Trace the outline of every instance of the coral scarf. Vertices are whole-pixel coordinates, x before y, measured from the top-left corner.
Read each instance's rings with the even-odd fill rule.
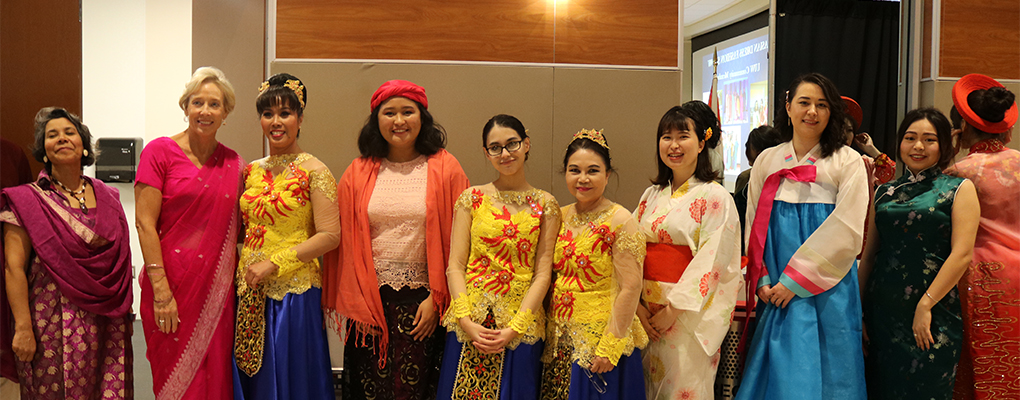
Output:
[[[323,309],[332,316],[333,328],[341,332],[342,339],[347,340],[340,325],[339,316],[347,317],[349,325],[359,325],[364,328],[378,328],[381,332],[376,342],[381,355],[386,353],[388,335],[372,253],[368,208],[382,159],[361,157],[354,160],[341,177],[338,188],[341,228],[341,239],[339,248],[324,255],[323,282]],[[458,161],[447,151],[441,150],[428,158],[426,193],[426,245],[429,281],[433,302],[441,317],[450,303],[446,277],[446,268],[449,256],[454,203],[461,193],[469,186],[469,182]],[[380,357],[381,362],[385,364],[385,357]]]

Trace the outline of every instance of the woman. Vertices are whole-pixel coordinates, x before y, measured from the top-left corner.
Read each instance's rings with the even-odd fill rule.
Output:
[[[450,311],[445,314],[444,325],[448,331],[437,399],[470,399],[477,390],[486,399],[537,399],[540,390],[542,341],[545,336],[545,315],[542,304],[550,284],[553,253],[560,224],[559,205],[551,194],[531,186],[526,179],[524,166],[531,144],[524,125],[514,116],[500,114],[491,118],[482,129],[484,153],[499,175],[495,182],[466,189],[457,200],[454,218],[450,262],[447,275],[452,301]],[[480,366],[490,368],[478,374]]]
[[[720,346],[727,333],[742,283],[739,220],[732,196],[716,182],[706,143],[713,135],[707,130],[697,130],[690,114],[679,107],[672,107],[660,120],[657,135],[657,175],[643,195],[636,211],[637,220],[648,241],[644,268],[644,289],[637,313],[650,339],[649,346],[643,353],[647,398],[714,398],[715,375],[720,359]]]
[[[345,318],[355,331],[346,337],[343,378],[343,399],[375,398],[382,394],[400,399],[423,399],[435,397],[444,333],[436,328],[450,301],[445,274],[449,257],[451,228],[456,199],[470,184],[457,160],[445,150],[445,132],[428,111],[428,101],[423,88],[408,81],[393,80],[385,83],[373,94],[370,106],[371,114],[357,139],[361,157],[354,160],[344,173],[339,184],[341,232],[339,260],[333,255],[324,262],[340,267],[325,270],[326,309]]]
[[[542,399],[630,399],[645,392],[640,350],[648,344],[648,338],[635,313],[641,294],[641,267],[645,254],[644,236],[640,232],[636,222],[627,210],[603,196],[609,177],[613,171],[608,145],[601,131],[582,130],[574,135],[564,157],[565,176],[568,189],[578,202],[562,208],[563,222],[556,244],[553,268],[555,272],[546,347],[543,357],[544,367],[542,389]]]
[[[951,399],[956,368],[960,355],[963,328],[956,284],[969,265],[980,212],[974,184],[967,180],[942,174],[942,170],[953,161],[951,125],[942,113],[931,107],[908,112],[898,130],[900,160],[908,173],[878,189],[869,226],[869,240],[859,269],[867,343],[866,369],[870,399]]]
[[[145,265],[140,281],[142,299],[140,309],[147,346],[146,353],[152,367],[154,392],[158,400],[189,398],[226,399],[233,397],[233,368],[231,360],[234,332],[234,273],[236,269],[237,211],[243,161],[236,153],[216,140],[216,132],[235,105],[235,96],[231,85],[219,69],[203,67],[195,71],[179,101],[189,126],[183,132],[153,140],[143,149],[135,185],[136,225]]]
[[[846,111],[835,85],[821,74],[812,73],[796,78],[787,91],[786,104],[776,121],[785,143],[762,152],[756,161],[749,184],[748,215],[748,299],[754,292],[763,303],[757,313],[757,322],[737,399],[787,398],[862,399],[866,398],[861,340],[861,310],[855,257],[860,252],[868,201],[866,173],[860,155],[844,145]]]
[[[335,181],[329,169],[317,158],[302,151],[297,141],[307,100],[307,91],[302,81],[291,74],[275,74],[261,85],[256,102],[264,137],[269,144],[270,156],[248,164],[243,173],[244,189],[240,200],[245,236],[236,278],[238,305],[234,344],[234,356],[240,373],[234,399],[335,399],[321,308],[321,271],[317,257],[337,247],[339,240],[339,220]]]
[[[4,189],[0,197],[0,220],[3,226],[4,273],[0,296],[0,314],[5,322],[13,315],[13,324],[0,327],[4,331],[13,328],[13,337],[3,331],[0,351],[6,355],[13,353],[17,361],[5,359],[3,363],[17,367],[16,375],[4,375],[20,384],[22,399],[129,399],[134,398],[130,309],[132,302],[129,230],[117,190],[82,174],[83,167],[94,164],[96,155],[88,128],[74,115],[62,108],[48,107],[40,110],[35,119],[35,143],[32,156],[46,167],[36,182]]]
[[[720,122],[715,111],[704,102],[699,100],[692,100],[683,104],[681,107],[690,117],[693,121],[697,130],[707,132],[710,130],[714,133],[706,141],[707,150],[712,169],[716,174],[715,180],[722,185],[724,178],[725,160],[717,148],[721,140],[722,134]]]
[[[994,399],[1015,396],[1020,388],[1020,329],[1016,328],[1020,315],[1020,225],[1020,205],[1016,195],[1020,189],[1020,152],[1005,147],[1018,116],[1015,95],[993,79],[979,74],[971,74],[960,79],[954,86],[952,92],[954,107],[962,117],[961,131],[958,135],[958,144],[969,147],[969,155],[949,168],[947,174],[969,179],[974,183],[980,203],[980,219],[971,266],[960,283],[961,303],[963,309],[965,345],[955,389],[957,399]]]

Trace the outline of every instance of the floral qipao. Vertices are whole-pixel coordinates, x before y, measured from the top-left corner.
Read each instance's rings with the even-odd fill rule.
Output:
[[[969,155],[946,169],[946,174],[967,178],[974,183],[980,204],[981,217],[974,246],[972,264],[961,280],[960,284],[966,344],[960,361],[956,383],[956,399],[991,399],[1008,398],[1020,392],[1020,204],[1017,200],[1020,192],[1020,152],[1006,147],[1002,140],[992,138],[977,143],[971,147]]]
[[[713,398],[715,375],[720,359],[720,346],[729,328],[739,291],[744,287],[740,267],[740,221],[731,195],[719,183],[702,181],[692,177],[675,191],[669,186],[652,186],[646,190],[639,203],[636,216],[650,247],[653,243],[680,246],[686,249],[691,257],[685,260],[670,256],[666,259],[653,259],[660,254],[650,250],[645,262],[645,277],[642,301],[653,315],[669,305],[681,311],[671,329],[664,333],[661,339],[650,343],[643,353],[647,395],[649,399],[670,398]],[[664,281],[662,273],[653,273],[653,268],[666,264],[678,278]]]
[[[543,379],[542,398],[550,399],[583,398],[582,394],[573,392],[574,388],[595,386],[600,393],[609,390],[617,394],[622,390],[637,390],[627,394],[622,398],[644,392],[641,371],[617,378],[593,376],[587,379],[580,369],[587,373],[596,357],[605,357],[616,367],[608,374],[621,373],[622,359],[648,344],[648,338],[635,312],[640,298],[642,264],[645,256],[645,239],[631,215],[621,206],[614,203],[607,208],[586,213],[577,213],[573,204],[562,209],[564,218],[554,253],[554,284],[545,350],[542,361],[546,363]],[[633,384],[632,378],[639,380],[641,384]],[[614,383],[624,387],[612,387]]]
[[[457,213],[470,212],[470,250],[466,257],[452,249],[451,259],[464,258],[467,264],[451,262],[450,282],[464,282],[464,287],[451,289],[454,299],[443,323],[459,343],[448,340],[440,386],[441,398],[452,377],[452,399],[490,399],[505,398],[513,391],[526,391],[525,386],[533,389],[526,398],[535,398],[541,366],[540,359],[541,346],[533,347],[545,337],[545,317],[541,302],[544,296],[528,296],[538,263],[543,261],[537,256],[543,229],[552,229],[557,233],[560,223],[560,207],[552,195],[538,189],[520,192],[492,190],[487,187],[465,189],[454,206]],[[519,336],[505,345],[506,351],[494,354],[484,354],[470,344],[471,340],[457,322],[462,317],[469,317],[473,321],[491,329],[512,328]],[[463,278],[453,279],[453,274],[462,274]],[[521,355],[514,351],[525,347]],[[455,369],[456,377],[449,376]],[[548,245],[553,246],[551,236]],[[464,268],[458,272],[452,268]]]
[[[328,378],[329,368],[320,308],[322,279],[320,266],[316,257],[335,247],[337,238],[335,234],[316,235],[317,231],[334,232],[339,230],[336,184],[331,172],[309,153],[274,156],[253,162],[246,167],[243,174],[245,188],[239,201],[245,228],[245,238],[237,271],[236,282],[239,301],[234,351],[238,368],[248,376],[242,376],[242,384],[249,376],[258,379],[260,370],[264,371],[263,358],[268,362],[277,361],[270,371],[286,370],[290,357],[305,357],[303,346],[321,346],[321,356],[307,361],[307,375],[322,374]],[[249,287],[244,278],[248,267],[264,260],[271,260],[279,269],[264,278],[256,288]],[[332,388],[325,381],[328,394],[332,398]],[[293,315],[311,313],[300,318]],[[312,383],[301,379],[304,386]],[[286,318],[298,318],[292,322]],[[270,171],[281,170],[275,174]]]
[[[927,352],[917,347],[912,328],[916,306],[952,251],[952,211],[956,193],[964,179],[942,174],[937,165],[915,175],[909,172],[878,189],[875,201],[875,223],[880,233],[881,245],[876,254],[874,266],[864,290],[863,304],[864,318],[870,343],[866,362],[869,392],[872,397],[895,399],[904,398],[951,399],[956,365],[960,355],[963,325],[958,290],[954,287],[932,309],[931,328],[935,343]]]

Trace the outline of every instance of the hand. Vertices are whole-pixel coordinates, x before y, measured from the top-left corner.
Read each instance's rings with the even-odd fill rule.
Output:
[[[485,339],[491,340],[495,344],[500,347],[492,353],[497,353],[502,352],[506,345],[520,335],[513,329],[508,327],[499,330],[494,334],[486,332],[481,332],[480,336]]]
[[[772,296],[772,285],[763,285],[756,290],[756,294],[759,300],[763,301],[762,302],[770,304]]]
[[[413,323],[415,327],[409,334],[413,336],[415,340],[422,341],[429,337],[435,330],[438,325],[438,314],[435,310],[431,295],[419,304]]]
[[[279,268],[276,264],[269,260],[263,260],[247,267],[244,278],[248,286],[254,289],[268,275],[276,272]]]
[[[164,334],[173,332],[174,334],[177,330],[180,322],[178,315],[178,310],[176,301],[172,294],[167,294],[166,297],[170,300],[163,303],[156,302],[154,297],[154,316],[157,327]]]
[[[471,340],[473,345],[480,351],[485,354],[491,354],[501,352],[504,344],[493,338],[498,336],[500,332],[496,330],[489,329],[472,321],[469,317],[463,317],[458,322],[461,327],[467,334]]]
[[[660,334],[650,325],[649,320],[651,316],[650,312],[643,305],[639,305],[636,313],[650,341],[656,341],[661,338],[661,334]]]
[[[16,330],[14,334],[12,346],[16,357],[23,362],[28,362],[32,361],[36,353],[37,345],[33,331],[32,328],[21,330]]]
[[[857,134],[854,138],[854,142],[867,154],[872,157],[876,157],[880,152],[874,145],[872,139],[868,133],[862,133]]]
[[[615,366],[606,358],[601,356],[597,356],[593,359],[590,371],[594,373],[606,373],[612,371]]]
[[[770,295],[771,297],[771,303],[775,305],[780,308],[785,308],[794,297],[796,295],[784,286],[781,282],[772,287]]]
[[[669,305],[660,310],[650,318],[649,322],[653,329],[654,329],[661,335],[665,335],[672,327],[676,322],[677,317],[681,311]]]
[[[932,336],[930,327],[931,321],[931,313],[930,308],[924,307],[919,305],[915,310],[912,328],[913,333],[917,346],[921,349],[926,351],[934,344],[934,340]]]

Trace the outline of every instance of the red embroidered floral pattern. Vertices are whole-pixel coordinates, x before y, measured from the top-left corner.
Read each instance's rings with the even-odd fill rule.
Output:
[[[556,316],[561,319],[568,319],[572,317],[573,307],[575,300],[574,295],[570,292],[564,292],[553,301],[553,311]]]
[[[471,205],[472,209],[477,209],[481,205],[484,194],[478,189],[473,189],[471,195]]]
[[[697,198],[691,205],[689,210],[691,216],[695,221],[695,222],[700,224],[705,213],[707,209],[706,200],[703,198]]]

